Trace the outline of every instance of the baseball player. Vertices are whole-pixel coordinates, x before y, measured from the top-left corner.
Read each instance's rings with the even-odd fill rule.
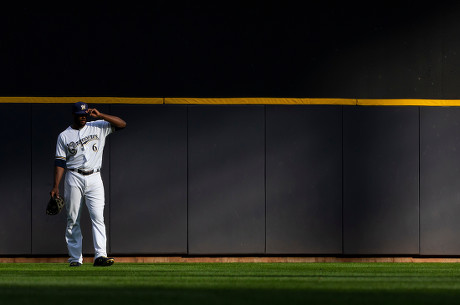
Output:
[[[106,136],[115,131],[126,127],[126,122],[118,117],[102,113],[95,109],[89,109],[87,104],[83,102],[78,102],[73,105],[73,124],[61,133],[57,139],[54,174],[54,186],[50,193],[52,197],[59,195],[59,186],[65,171],[64,192],[67,214],[66,240],[70,257],[69,262],[71,267],[78,267],[83,263],[82,252],[82,235],[80,225],[81,210],[84,202],[88,208],[92,224],[92,229],[95,252],[94,266],[111,266],[115,259],[107,257],[106,248],[106,232],[103,214],[105,202],[104,195],[104,188],[100,173],[102,162],[103,150]],[[88,118],[97,120],[88,122]]]

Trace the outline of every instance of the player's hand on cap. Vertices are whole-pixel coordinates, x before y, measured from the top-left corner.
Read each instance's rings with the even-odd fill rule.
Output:
[[[94,108],[89,108],[87,112],[89,117],[97,119],[100,118],[101,113],[96,109]]]

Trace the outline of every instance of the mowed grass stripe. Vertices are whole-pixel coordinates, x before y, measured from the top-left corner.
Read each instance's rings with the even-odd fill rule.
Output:
[[[108,268],[97,268],[87,263],[78,268],[69,268],[67,264],[0,264],[0,304],[170,304],[374,304],[457,304],[460,299],[460,264],[432,263],[336,263],[231,263],[227,264],[193,263],[174,263],[170,264],[116,264]]]

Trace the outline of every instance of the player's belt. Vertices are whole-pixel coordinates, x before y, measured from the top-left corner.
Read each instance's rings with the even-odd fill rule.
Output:
[[[93,170],[87,171],[86,171],[79,169],[67,169],[70,171],[76,172],[83,175],[90,175],[94,173],[100,172],[100,169]]]

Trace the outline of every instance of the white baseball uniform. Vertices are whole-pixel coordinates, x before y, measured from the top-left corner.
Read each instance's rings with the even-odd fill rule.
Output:
[[[100,172],[105,141],[106,136],[114,131],[110,123],[102,120],[87,122],[83,129],[77,130],[69,127],[60,134],[57,141],[56,150],[56,159],[65,161],[67,170],[65,175],[64,192],[64,198],[66,203],[67,215],[67,226],[65,235],[69,253],[69,262],[77,262],[82,263],[82,235],[80,225],[80,219],[83,203],[86,203],[91,218],[95,257],[107,256],[106,249],[106,232],[103,213],[105,203],[104,188]]]

